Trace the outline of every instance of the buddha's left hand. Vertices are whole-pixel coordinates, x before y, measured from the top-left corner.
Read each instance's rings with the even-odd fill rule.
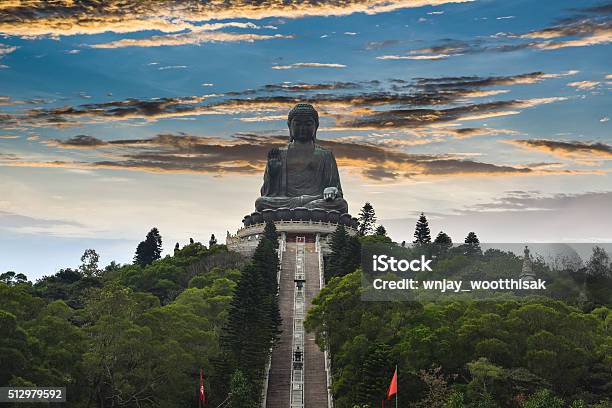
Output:
[[[338,195],[339,191],[336,187],[328,187],[324,189],[323,194],[323,198],[328,201],[332,201],[335,200]]]

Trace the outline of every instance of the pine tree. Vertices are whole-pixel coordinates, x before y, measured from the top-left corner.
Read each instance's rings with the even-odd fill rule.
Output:
[[[453,244],[451,238],[447,234],[442,231],[440,231],[436,237],[434,241],[434,246],[435,250],[438,255],[446,254],[452,247]]]
[[[390,356],[391,346],[384,344],[376,344],[371,346],[364,358],[360,375],[359,383],[357,387],[357,395],[359,402],[368,406],[378,406],[381,400],[385,398],[386,391],[393,372],[393,367],[392,360]]]
[[[419,244],[427,244],[431,242],[431,237],[427,219],[422,212],[416,224],[414,235],[415,239],[412,243]]]
[[[263,231],[264,236],[272,242],[276,250],[277,249],[279,245],[278,240],[278,235],[276,227],[274,223],[274,222],[269,221],[265,223],[264,233]]]
[[[246,378],[240,370],[236,370],[232,376],[230,384],[231,400],[231,408],[254,408],[257,406],[256,402],[252,400],[250,388]]]
[[[211,236],[209,242],[209,248],[211,248],[215,245],[217,244],[217,240],[214,234],[211,234]]]
[[[145,240],[140,242],[137,248],[134,260],[138,265],[145,266],[151,264],[154,260],[160,259],[162,250],[162,239],[158,229],[154,227],[150,230],[145,239]]]
[[[464,241],[465,247],[464,254],[468,256],[482,255],[482,251],[480,247],[480,243],[477,235],[473,232],[469,232]]]
[[[375,235],[380,236],[387,236],[387,232],[385,227],[383,225],[379,225],[376,230],[375,233]]]
[[[332,235],[331,248],[331,252],[327,259],[324,273],[326,282],[335,277],[340,277],[355,271],[358,267],[361,261],[361,244],[357,236],[349,236],[344,226],[339,225]]]
[[[376,220],[375,210],[372,205],[367,201],[362,208],[358,216],[359,222],[358,232],[362,236],[368,235],[373,230]]]
[[[331,253],[325,265],[324,275],[327,282],[332,278],[339,275],[339,271],[341,267],[341,256],[347,245],[347,242],[349,237],[344,226],[339,224],[332,235],[332,237],[330,245]]]
[[[237,284],[234,296],[231,302],[226,325],[221,336],[221,342],[226,361],[227,372],[241,371],[246,379],[247,383],[251,385],[250,397],[252,401],[259,401],[265,365],[270,349],[278,338],[281,320],[278,299],[278,293],[277,274],[279,266],[278,258],[273,241],[264,236],[260,241],[249,264],[243,268],[241,277]]]

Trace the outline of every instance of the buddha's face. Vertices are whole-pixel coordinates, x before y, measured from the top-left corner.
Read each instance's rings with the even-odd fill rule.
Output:
[[[292,119],[289,125],[291,139],[299,142],[303,142],[314,141],[316,137],[317,124],[315,120],[312,116],[308,115],[295,115]]]

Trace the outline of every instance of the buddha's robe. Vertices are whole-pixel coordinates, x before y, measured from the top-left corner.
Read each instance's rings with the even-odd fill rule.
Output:
[[[256,210],[303,207],[310,208],[319,208],[327,210],[337,210],[345,214],[348,210],[348,204],[342,197],[342,192],[337,165],[332,152],[315,144],[301,146],[289,143],[288,147],[279,149],[279,155],[280,165],[273,165],[269,159],[264,176],[264,183],[261,189],[261,196],[257,199],[255,204]],[[339,190],[336,198],[332,200],[324,200],[323,195],[323,190],[328,187],[335,187]]]

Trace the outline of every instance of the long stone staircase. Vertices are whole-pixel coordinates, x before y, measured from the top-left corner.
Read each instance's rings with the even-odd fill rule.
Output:
[[[286,244],[286,249],[284,253],[281,268],[279,288],[279,300],[281,316],[283,320],[281,337],[272,354],[266,399],[266,408],[328,408],[328,398],[325,365],[325,356],[315,343],[314,334],[304,332],[303,337],[299,335],[299,328],[302,324],[298,308],[300,294],[304,293],[304,314],[310,307],[312,299],[320,292],[319,259],[314,243],[299,243],[291,242]],[[294,352],[296,343],[303,338],[302,358],[303,364],[300,368],[296,369]],[[297,257],[303,268],[305,282],[301,291],[296,288],[296,270],[301,271],[301,267],[296,262]],[[297,330],[294,334],[294,322]]]

